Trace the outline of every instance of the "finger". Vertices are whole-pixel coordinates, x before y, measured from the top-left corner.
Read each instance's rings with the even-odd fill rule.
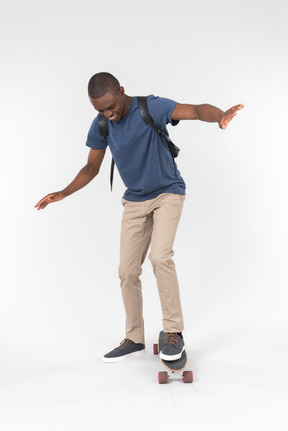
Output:
[[[234,113],[236,114],[226,116],[223,118],[223,122],[222,123],[227,126],[230,121],[238,114]]]
[[[243,108],[244,108],[244,104],[239,104],[234,106],[233,105],[232,109],[239,110]]]
[[[237,115],[237,113],[229,114],[225,113],[225,115],[222,119],[221,124],[223,125],[227,124],[226,125]]]
[[[46,205],[54,201],[56,197],[54,194],[51,194],[46,196],[38,203],[43,204],[41,203],[46,203]]]
[[[225,129],[226,129],[226,128],[231,120],[238,114],[236,113],[232,115],[228,115],[224,117],[220,124],[220,128]]]
[[[37,207],[41,204],[42,200],[40,200],[34,207],[36,208]]]
[[[49,199],[50,195],[48,195],[46,196],[39,201],[35,206],[35,207],[42,204],[44,202],[48,199]]]
[[[37,209],[37,210],[41,209],[42,204],[38,203],[40,204],[38,204],[35,206]]]
[[[237,117],[237,112],[236,112],[232,114],[230,114],[225,118],[229,121],[231,121],[236,115]]]
[[[235,112],[240,110],[244,108],[244,104],[240,104],[236,105],[229,109],[227,112]]]
[[[49,203],[43,203],[43,205],[42,203],[38,209],[41,210],[39,209],[44,209],[48,204]]]
[[[36,207],[39,211],[39,209],[43,209],[47,206],[49,202],[48,203],[47,198],[44,198],[38,202],[35,206],[35,209]]]

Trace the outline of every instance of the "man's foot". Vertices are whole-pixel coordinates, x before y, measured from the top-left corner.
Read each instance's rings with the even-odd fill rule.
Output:
[[[144,352],[145,350],[145,345],[140,343],[137,343],[137,344],[132,341],[128,339],[124,339],[117,348],[116,348],[102,357],[103,362],[116,362],[127,358]]]
[[[166,342],[163,348],[160,353],[160,358],[169,361],[173,361],[178,359],[181,358],[183,352],[185,348],[182,333],[178,333],[176,332],[174,333],[165,333],[166,338]]]

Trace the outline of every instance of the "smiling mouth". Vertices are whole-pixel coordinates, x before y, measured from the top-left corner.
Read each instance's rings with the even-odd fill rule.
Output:
[[[108,119],[112,121],[113,121],[117,118],[117,114],[115,114]]]

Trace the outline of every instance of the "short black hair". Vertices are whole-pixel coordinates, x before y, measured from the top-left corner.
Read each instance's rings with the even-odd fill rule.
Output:
[[[88,85],[88,91],[89,97],[95,99],[103,96],[107,93],[109,92],[113,94],[114,94],[118,93],[120,89],[120,85],[118,80],[111,74],[106,72],[102,72],[94,75],[90,78]]]

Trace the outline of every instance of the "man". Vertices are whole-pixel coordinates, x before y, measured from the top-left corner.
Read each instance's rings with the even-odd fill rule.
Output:
[[[87,163],[69,185],[61,191],[47,195],[34,206],[38,209],[44,209],[48,204],[61,200],[85,186],[98,174],[108,144],[122,179],[127,188],[122,199],[124,210],[121,229],[119,274],[122,294],[126,315],[126,336],[120,345],[103,357],[103,362],[114,362],[143,352],[145,348],[142,306],[141,268],[150,245],[151,249],[149,256],[157,282],[163,317],[163,329],[166,335],[166,343],[160,354],[163,359],[174,360],[180,357],[184,348],[184,342],[182,332],[184,328],[177,277],[173,260],[173,245],[185,197],[185,184],[167,146],[156,132],[150,126],[145,124],[140,114],[136,97],[126,95],[124,89],[115,77],[108,73],[98,73],[91,78],[88,85],[89,98],[94,108],[108,119],[109,134],[106,140],[101,134],[99,128],[99,114],[94,120],[89,131],[86,144],[90,149]],[[147,101],[149,112],[157,126],[168,135],[166,124],[176,125],[181,120],[198,120],[218,123],[220,128],[225,129],[231,120],[244,105],[237,105],[225,112],[208,104],[199,105],[179,104],[172,100],[149,95]]]

